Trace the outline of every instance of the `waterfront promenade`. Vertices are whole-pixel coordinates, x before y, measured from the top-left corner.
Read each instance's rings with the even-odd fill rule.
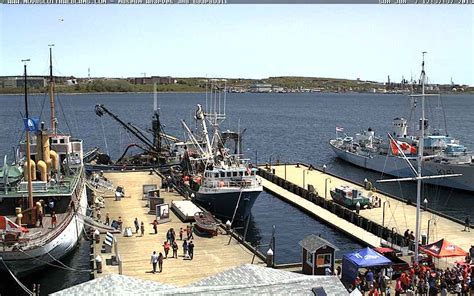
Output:
[[[135,218],[145,223],[145,233],[143,237],[139,234],[133,233],[133,237],[125,237],[120,234],[115,234],[122,263],[122,274],[148,280],[156,280],[163,284],[183,286],[237,266],[251,262],[254,254],[233,238],[228,246],[229,235],[220,235],[211,238],[194,234],[193,242],[195,246],[193,260],[183,260],[182,242],[179,238],[179,228],[185,229],[189,223],[184,223],[170,210],[171,222],[158,225],[158,234],[154,234],[153,228],[150,223],[155,219],[153,214],[149,214],[146,205],[147,201],[142,199],[142,185],[147,184],[157,184],[160,188],[161,178],[155,174],[151,175],[147,172],[115,172],[104,174],[115,186],[122,186],[125,191],[125,197],[116,202],[111,193],[105,195],[105,208],[101,209],[101,220],[105,221],[105,216],[108,212],[111,220],[117,220],[120,215],[123,222],[123,229],[130,226],[135,233],[133,222]],[[164,261],[162,273],[151,274],[152,266],[150,262],[150,257],[153,251],[164,253],[162,245],[166,239],[166,233],[169,228],[174,228],[177,236],[178,249],[178,259],[171,258],[172,250]],[[100,254],[103,259],[103,273],[95,273],[95,278],[119,272],[118,266],[105,265],[105,261],[116,253],[103,254],[99,252],[105,235],[101,234],[101,244],[94,244],[94,255]],[[171,200],[184,200],[177,192],[167,192],[163,190],[159,193],[171,207]],[[259,258],[255,256],[255,264],[264,264]],[[186,231],[182,237],[186,238]]]
[[[369,192],[359,185],[355,184],[336,176],[324,172],[301,164],[298,166],[293,164],[284,165],[284,164],[270,166],[269,170],[279,177],[299,186],[307,189],[309,185],[313,185],[317,193],[322,197],[332,201],[330,190],[341,185],[349,185],[361,191],[366,197]],[[360,216],[394,231],[403,236],[405,230],[415,231],[416,207],[413,205],[377,191],[375,194],[381,201],[381,206],[370,209],[364,209],[360,211]],[[467,251],[474,242],[474,231],[466,232],[463,224],[443,216],[437,213],[421,210],[421,234],[428,234],[429,242],[433,242],[443,238],[459,246]],[[303,208],[317,216],[328,223],[349,233],[354,237],[364,241],[369,245],[373,245],[374,239],[363,232],[363,229],[343,219],[335,219],[334,214],[310,201],[290,192],[275,184],[268,181],[264,181],[264,185],[265,189],[276,193],[291,203]],[[354,230],[341,223],[341,220],[356,227],[359,230]],[[383,205],[385,201],[385,216]]]

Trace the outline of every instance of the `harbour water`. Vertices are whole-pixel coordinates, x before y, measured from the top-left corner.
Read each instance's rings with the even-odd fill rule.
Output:
[[[360,182],[365,178],[373,180],[380,178],[382,174],[359,169],[336,158],[328,145],[329,139],[335,136],[335,126],[342,126],[349,135],[371,127],[380,136],[391,128],[391,120],[398,116],[408,116],[408,101],[406,96],[381,94],[338,94],[316,93],[284,94],[227,94],[227,120],[222,124],[223,129],[246,129],[244,139],[245,154],[255,162],[303,162],[320,167],[325,164],[328,170],[344,177]],[[59,122],[68,122],[58,129],[69,132],[74,136],[84,140],[86,150],[98,145],[115,158],[121,154],[125,146],[131,142],[130,136],[111,119],[106,117],[100,118],[95,115],[94,106],[100,103],[119,116],[126,122],[132,122],[142,129],[150,128],[153,103],[153,94],[88,94],[68,95],[62,94],[57,97]],[[261,245],[261,249],[266,251],[274,224],[276,228],[276,259],[279,264],[300,261],[300,248],[297,243],[306,235],[312,233],[321,234],[341,249],[339,255],[360,245],[269,194],[263,192],[254,206],[247,239]],[[189,125],[194,126],[193,116],[196,104],[206,105],[205,94],[175,93],[158,94],[162,120],[167,133],[182,137],[183,133],[178,120],[183,118]],[[462,95],[443,96],[443,104],[449,133],[471,149],[474,149],[474,136],[471,132],[474,127],[474,96]],[[429,207],[461,219],[470,216],[474,221],[474,194],[455,190],[427,186],[423,192],[429,203]],[[22,125],[20,112],[23,108],[23,96],[0,96],[0,117],[2,121],[0,128],[0,155],[7,155],[11,161],[13,155],[13,146],[20,138]],[[43,293],[55,291],[88,279],[88,273],[70,272],[50,268],[25,280],[25,284],[41,283]],[[88,243],[83,241],[76,252],[67,258],[64,263],[76,269],[88,269]],[[376,187],[407,199],[415,200],[415,184],[387,183]],[[30,95],[30,113],[40,115],[47,122],[49,115],[44,103],[48,98],[44,95]],[[13,281],[1,281],[0,293],[20,292]]]

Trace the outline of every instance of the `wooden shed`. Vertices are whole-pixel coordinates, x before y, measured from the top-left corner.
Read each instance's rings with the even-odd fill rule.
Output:
[[[338,248],[326,240],[317,235],[311,234],[299,242],[299,244],[302,248],[302,271],[304,274],[315,275],[325,275],[325,271],[328,266],[334,273],[335,251],[339,250]]]

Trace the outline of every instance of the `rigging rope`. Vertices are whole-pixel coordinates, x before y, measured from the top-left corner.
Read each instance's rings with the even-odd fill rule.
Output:
[[[5,262],[4,263],[3,257],[0,256],[0,260],[1,260],[5,267],[12,277],[23,290],[29,295],[34,295],[34,293],[30,290],[22,283],[21,282],[13,273],[9,268]]]
[[[62,113],[64,118],[64,120],[69,131],[69,133],[72,137],[72,131],[70,127],[66,116],[64,111],[62,103],[58,94],[57,97],[56,97],[60,107]]]
[[[100,116],[100,120],[103,134],[105,145],[107,155],[111,155],[109,153],[107,141],[105,133],[105,129],[103,121],[103,118],[101,117]]]
[[[31,258],[37,261],[50,266],[69,271],[88,272],[92,271],[90,270],[83,270],[75,269],[71,267],[66,266],[66,267],[60,265],[56,265],[44,260],[42,260],[38,258],[31,255],[25,251],[20,248],[18,248],[19,251]],[[45,253],[55,260],[57,260],[48,252]],[[63,264],[62,261],[61,264]]]

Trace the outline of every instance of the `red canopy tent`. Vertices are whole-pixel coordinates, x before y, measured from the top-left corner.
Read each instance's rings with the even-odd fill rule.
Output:
[[[438,258],[451,257],[462,256],[466,256],[468,253],[459,247],[451,243],[444,239],[442,239],[438,241],[427,245],[421,246],[420,245],[420,250],[425,253],[434,257]]]

